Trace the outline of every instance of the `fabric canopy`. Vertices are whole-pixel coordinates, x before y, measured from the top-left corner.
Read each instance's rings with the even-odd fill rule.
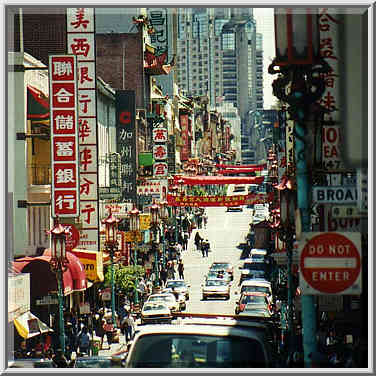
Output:
[[[20,336],[26,339],[31,338],[40,334],[54,331],[45,324],[38,318],[29,311],[18,317],[14,320],[14,324]]]
[[[47,97],[39,90],[29,85],[27,87],[27,118],[30,120],[44,120],[48,119],[50,114],[49,111],[49,101]]]
[[[177,184],[178,180],[183,179],[183,184],[190,185],[215,185],[236,184],[261,184],[264,180],[264,176],[252,177],[235,177],[229,176],[231,177],[223,176],[174,176],[174,183]]]
[[[254,172],[255,171],[259,171],[263,170],[267,168],[267,165],[265,164],[258,165],[254,164],[255,165],[232,165],[220,164],[216,164],[216,167],[219,168],[225,169],[229,168],[229,169],[248,168],[252,168]]]
[[[39,296],[47,295],[51,291],[57,291],[57,283],[56,278],[51,270],[49,265],[51,258],[50,256],[39,256],[37,257],[26,257],[14,260],[12,266],[15,271],[19,273],[30,273],[31,283],[31,290],[36,289],[35,295]],[[73,279],[69,267],[63,274],[63,291],[64,295],[68,295],[73,292]],[[43,274],[43,280],[39,277]]]
[[[72,275],[73,281],[73,290],[76,291],[81,291],[86,289],[87,288],[87,284],[86,275],[83,265],[80,260],[77,256],[70,252],[66,252],[67,258],[69,262],[68,267]],[[45,249],[44,253],[42,254],[45,256],[51,256],[51,249]]]

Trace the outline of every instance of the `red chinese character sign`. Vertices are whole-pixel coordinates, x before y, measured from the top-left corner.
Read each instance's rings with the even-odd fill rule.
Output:
[[[156,177],[166,177],[168,174],[168,167],[167,163],[163,162],[155,162],[153,166],[153,176]]]
[[[299,242],[300,264],[300,285],[303,294],[310,295],[330,294],[351,295],[357,295],[361,293],[361,233],[343,233],[333,232],[319,233],[313,232],[311,233],[303,233],[302,238]]]
[[[75,226],[70,224],[63,224],[64,227],[68,230],[68,234],[66,237],[66,243],[65,241],[66,247],[66,251],[72,251],[72,249],[76,248],[78,245],[80,237],[80,233],[79,232]]]
[[[166,160],[168,152],[167,151],[167,146],[163,144],[161,145],[154,145],[153,149],[153,153],[154,159],[162,160]]]
[[[91,240],[80,241],[78,247],[97,251],[100,249],[99,244],[99,222],[98,189],[98,151],[97,128],[96,97],[95,32],[95,15],[94,8],[67,8],[67,51],[77,57],[77,116],[78,120],[77,125],[78,134],[79,152],[77,157],[79,161],[80,169],[79,191],[80,195],[80,218],[82,225],[80,232],[81,239],[89,239]]]
[[[168,135],[167,129],[161,126],[153,129],[153,140],[154,144],[153,149],[153,157],[154,161],[153,168],[153,177],[166,177],[168,174],[168,164],[164,162],[167,160],[168,154],[168,149],[167,145]]]
[[[153,129],[153,142],[156,143],[166,143],[168,139],[168,133],[166,128],[158,127],[160,128],[157,128]]]
[[[52,217],[58,216],[62,218],[69,217],[78,217],[80,208],[79,199],[79,188],[80,184],[79,177],[78,143],[77,108],[77,64],[75,56],[69,55],[49,55],[50,104],[51,136],[51,157],[52,183]]]

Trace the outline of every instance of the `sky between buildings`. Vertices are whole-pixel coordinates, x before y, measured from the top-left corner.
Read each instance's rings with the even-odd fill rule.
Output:
[[[275,47],[274,24],[274,8],[254,8],[253,13],[256,20],[256,28],[257,32],[263,34],[263,58],[264,80],[263,84],[264,100],[264,109],[270,109],[272,105],[276,102],[276,97],[272,93],[272,81],[276,78],[275,75],[270,75],[267,71],[270,64],[275,56]]]

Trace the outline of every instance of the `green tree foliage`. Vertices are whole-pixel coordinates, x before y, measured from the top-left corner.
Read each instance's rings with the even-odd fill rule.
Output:
[[[114,265],[114,280],[115,288],[119,290],[126,295],[132,295],[136,288],[136,280],[141,278],[145,273],[144,267],[140,266],[133,266],[135,265],[130,266]],[[105,287],[111,287],[111,268],[109,267],[105,275],[104,283]]]

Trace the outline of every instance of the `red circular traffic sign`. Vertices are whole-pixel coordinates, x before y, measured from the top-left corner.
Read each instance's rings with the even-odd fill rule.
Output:
[[[313,288],[323,293],[340,293],[352,286],[359,277],[361,266],[360,254],[352,241],[344,235],[337,233],[324,233],[315,236],[309,240],[302,250],[300,260],[300,270],[306,282]]]
[[[63,224],[64,227],[68,230],[69,234],[66,235],[66,243],[65,241],[66,247],[66,251],[70,251],[74,248],[76,248],[79,242],[80,236],[79,232],[75,226],[70,224]]]

